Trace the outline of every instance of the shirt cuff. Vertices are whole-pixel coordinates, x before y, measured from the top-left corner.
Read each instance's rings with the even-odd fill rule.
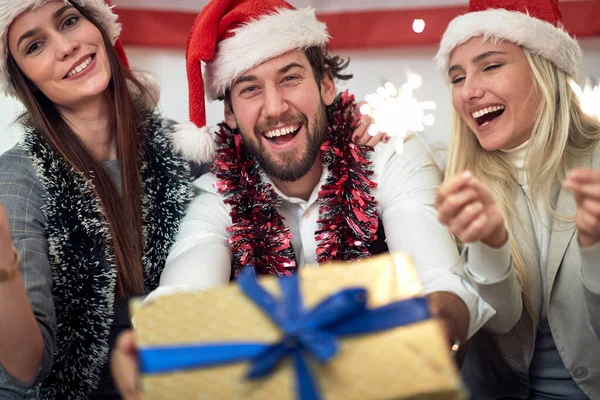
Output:
[[[477,293],[470,283],[464,278],[457,274],[446,271],[440,271],[435,268],[430,270],[423,270],[419,271],[421,278],[424,283],[424,287],[423,291],[425,295],[435,292],[449,292],[454,294],[461,298],[468,308],[470,317],[468,335],[468,339],[473,335],[491,319],[497,312],[482,298]]]
[[[584,284],[588,290],[595,294],[600,294],[600,242],[589,247],[581,248],[580,247],[581,270],[582,279]]]
[[[468,273],[474,278],[477,283],[484,284],[492,284],[501,281],[507,277],[511,270],[511,258],[509,241],[508,239],[502,247],[496,249],[486,245],[480,241],[469,245],[467,249],[467,261],[466,268]]]

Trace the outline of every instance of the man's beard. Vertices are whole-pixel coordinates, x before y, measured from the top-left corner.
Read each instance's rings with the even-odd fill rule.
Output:
[[[294,123],[298,122],[298,117],[290,116],[285,116],[254,128],[255,134],[259,139],[257,143],[253,141],[244,141],[251,155],[256,159],[260,166],[267,175],[272,178],[283,181],[292,182],[298,180],[307,174],[311,169],[320,152],[321,144],[325,141],[327,133],[327,122],[325,105],[321,102],[312,126],[308,127],[308,119],[303,113],[301,116],[306,132],[307,141],[305,150],[298,159],[292,152],[285,153],[281,162],[277,162],[264,150],[260,133],[270,129],[281,123],[286,124]]]

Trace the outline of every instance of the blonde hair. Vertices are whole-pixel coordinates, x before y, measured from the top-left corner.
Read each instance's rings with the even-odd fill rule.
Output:
[[[533,202],[542,195],[549,211],[555,218],[572,219],[573,216],[558,215],[552,201],[555,184],[565,179],[567,171],[593,152],[600,138],[600,122],[582,112],[578,99],[570,84],[570,78],[547,59],[532,53],[524,48],[523,50],[533,72],[533,84],[532,89],[539,97],[540,101],[532,131],[525,166],[525,170]],[[475,135],[452,108],[453,127],[449,151],[449,155],[445,178],[449,179],[466,170],[489,187],[506,221],[510,239],[509,243],[512,259],[522,291],[524,307],[535,322],[536,316],[532,309],[529,290],[527,286],[528,271],[525,262],[524,254],[534,254],[536,246],[532,238],[526,243],[516,243],[513,233],[515,227],[511,225],[511,218],[522,223],[514,209],[514,196],[517,185],[515,168],[502,151],[486,151],[479,143]]]

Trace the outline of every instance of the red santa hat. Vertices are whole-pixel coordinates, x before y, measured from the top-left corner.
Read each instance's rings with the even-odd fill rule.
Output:
[[[175,139],[176,149],[189,159],[197,161],[210,161],[214,150],[214,140],[206,124],[205,98],[216,99],[222,98],[233,81],[247,71],[268,60],[293,50],[325,45],[329,38],[325,25],[317,20],[313,8],[296,9],[283,0],[211,0],[196,18],[187,42],[186,58],[189,98],[189,107],[191,126],[179,126]],[[202,62],[205,62],[205,74],[202,73]]]
[[[9,96],[16,97],[16,93],[9,76],[6,62],[8,57],[8,30],[13,21],[23,13],[29,10],[35,10],[40,8],[51,0],[0,0],[0,92]],[[121,24],[117,22],[118,17],[112,10],[113,7],[108,0],[76,0],[75,2],[89,12],[98,22],[110,38],[120,59],[125,66],[129,68],[129,64],[122,46],[121,42],[118,38],[121,32]],[[160,93],[160,89],[156,80],[149,74],[141,72],[136,72],[136,78],[145,85],[152,97],[149,106],[156,105]],[[67,4],[72,3],[70,0],[62,0]]]
[[[474,37],[481,36],[485,38],[491,37],[510,41],[546,58],[569,76],[577,80],[580,75],[582,67],[582,52],[578,42],[563,29],[561,13],[558,4],[558,0],[471,0],[469,6],[469,12],[452,19],[442,38],[438,52],[435,58],[439,69],[446,75],[450,56],[454,48]]]

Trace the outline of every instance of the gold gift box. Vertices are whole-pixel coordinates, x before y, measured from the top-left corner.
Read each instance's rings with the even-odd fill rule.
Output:
[[[463,399],[461,382],[439,324],[432,319],[377,333],[339,338],[340,352],[327,364],[311,363],[310,367],[323,399],[363,400],[374,399]],[[200,292],[176,294],[160,298],[148,305],[134,307],[137,343],[140,348],[152,346],[224,343],[232,341],[252,341],[274,343],[281,340],[281,333],[269,318],[234,285]],[[251,364],[244,362],[157,375],[147,375],[142,378],[143,396],[144,400],[175,399],[267,399],[296,400],[296,377],[291,360],[287,358],[267,378],[256,381],[243,379]],[[310,309],[332,294],[349,287],[364,287],[368,293],[368,308],[373,308],[420,295],[422,287],[410,259],[402,254],[377,256],[354,264],[334,263],[318,268],[305,267],[300,270],[300,286],[304,306]],[[275,296],[280,296],[280,288],[275,277],[260,278],[260,284]]]

